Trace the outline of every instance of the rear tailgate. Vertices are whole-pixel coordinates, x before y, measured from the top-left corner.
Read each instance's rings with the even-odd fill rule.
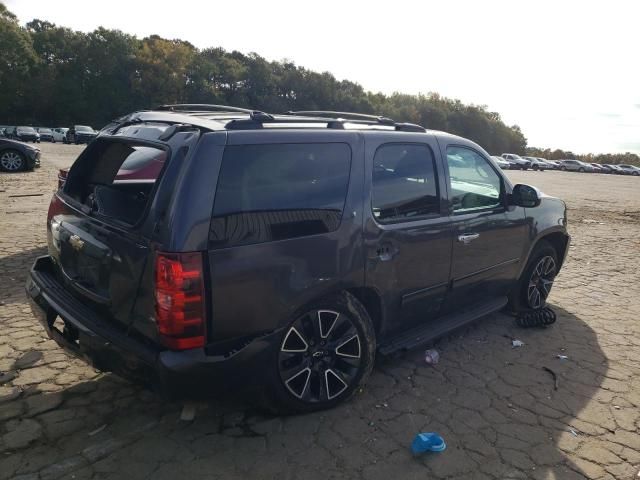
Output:
[[[130,326],[134,319],[132,312],[139,292],[141,277],[152,262],[149,230],[144,221],[155,194],[157,181],[162,177],[165,165],[171,155],[171,150],[164,144],[112,138],[96,140],[70,169],[65,186],[53,196],[48,222],[49,250],[60,278],[71,293],[107,318],[123,328]]]

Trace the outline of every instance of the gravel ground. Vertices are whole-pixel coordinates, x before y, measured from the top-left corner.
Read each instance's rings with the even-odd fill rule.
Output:
[[[129,478],[266,478],[289,479],[301,478],[570,479],[635,479],[640,467],[640,345],[640,182],[639,178],[555,172],[508,172],[513,181],[532,184],[567,201],[572,239],[568,260],[549,299],[558,316],[558,323],[545,330],[518,330],[510,317],[497,313],[436,343],[442,359],[436,367],[425,366],[420,350],[378,364],[366,388],[351,401],[330,411],[297,417],[266,416],[247,408],[218,401],[198,404],[194,422],[180,421],[181,405],[165,403],[149,392],[109,374],[100,374],[80,361],[67,357],[53,342],[46,339],[26,304],[23,287],[27,270],[37,255],[45,254],[45,212],[56,181],[57,168],[68,165],[82,147],[42,144],[42,168],[32,173],[0,174],[0,478]],[[408,449],[414,434],[434,430],[443,435],[449,448],[443,453],[413,457]],[[525,345],[514,350],[505,335],[519,338]],[[554,389],[553,380],[543,366],[557,372],[558,390]]]

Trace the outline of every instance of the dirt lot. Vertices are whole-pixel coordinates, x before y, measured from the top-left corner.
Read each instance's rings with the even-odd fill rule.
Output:
[[[194,422],[180,421],[181,404],[166,404],[152,394],[108,374],[100,374],[79,361],[67,357],[52,341],[45,340],[25,301],[23,287],[27,271],[35,256],[45,253],[45,214],[56,180],[56,167],[69,163],[81,147],[43,144],[43,167],[34,173],[0,174],[0,323],[0,478],[208,478],[219,478],[506,479],[635,479],[640,467],[640,246],[640,178],[554,172],[508,172],[515,181],[539,186],[546,193],[563,197],[570,207],[570,228],[573,240],[566,266],[558,278],[550,300],[560,319],[547,330],[521,330],[506,315],[496,314],[435,344],[442,357],[437,367],[425,366],[420,350],[376,366],[367,388],[351,401],[331,411],[298,417],[272,417],[218,401],[199,405]],[[413,457],[408,449],[414,434],[434,430],[443,435],[449,447],[443,453]],[[505,335],[520,338],[526,345],[514,350]],[[554,390],[553,380],[543,365],[558,373],[558,390]]]

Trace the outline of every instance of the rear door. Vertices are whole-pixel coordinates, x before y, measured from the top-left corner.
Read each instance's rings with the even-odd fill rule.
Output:
[[[396,135],[397,141],[390,141],[390,134],[371,134],[366,136],[366,174],[365,213],[366,284],[378,292],[386,308],[384,329],[391,332],[405,329],[412,325],[429,321],[439,314],[448,286],[451,254],[451,231],[444,201],[443,171],[436,142],[431,135],[403,133]]]
[[[511,190],[510,184],[483,152],[471,145],[447,143],[445,138],[441,143],[447,174],[450,218],[453,231],[453,246],[451,271],[452,289],[447,299],[445,309],[447,313],[495,299],[507,294],[517,277],[524,253],[527,230],[524,208],[507,206],[506,196]]]

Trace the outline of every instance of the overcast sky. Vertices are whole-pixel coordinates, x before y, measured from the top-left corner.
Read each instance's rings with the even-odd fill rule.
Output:
[[[507,124],[519,124],[532,146],[568,149],[578,153],[640,151],[640,0],[575,1],[563,0],[477,1],[333,1],[248,0],[227,2],[182,0],[178,2],[115,0],[104,2],[60,0],[4,0],[11,11],[17,14],[22,24],[36,17],[81,31],[90,31],[99,26],[117,29],[143,37],[151,34],[187,40],[199,47],[220,46],[228,50],[257,53],[271,60],[289,59],[306,68],[333,73],[337,78],[353,80],[371,91],[415,93],[432,91],[470,103],[483,104],[500,113]]]

